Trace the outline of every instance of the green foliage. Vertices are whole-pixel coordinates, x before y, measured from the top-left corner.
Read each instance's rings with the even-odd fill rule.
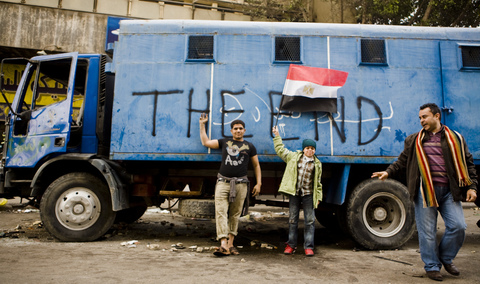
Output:
[[[467,27],[471,26],[476,28],[480,23],[480,0],[382,0],[334,0],[338,2],[342,1],[355,11],[355,15],[358,23],[383,24],[409,25]]]
[[[271,21],[306,22],[311,22],[313,18],[312,11],[312,6],[315,1],[326,1],[343,8],[344,11],[348,10],[353,12],[357,23],[372,24],[409,25],[434,26],[471,27],[478,27],[480,24],[480,0],[245,0],[245,13],[251,16],[252,20]]]
[[[351,3],[355,8],[356,12],[357,22],[361,23],[382,24],[402,24],[405,18],[409,16],[414,7],[413,0],[343,0]]]

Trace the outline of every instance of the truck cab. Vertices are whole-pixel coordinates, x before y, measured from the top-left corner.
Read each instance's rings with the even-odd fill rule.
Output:
[[[81,176],[89,173],[95,176],[90,179],[102,179],[98,184],[105,183],[105,176],[99,173],[107,166],[98,164],[102,157],[108,156],[108,144],[109,118],[105,119],[106,103],[112,99],[106,99],[107,74],[103,71],[107,58],[104,54],[80,55],[76,53],[62,54],[35,57],[27,61],[19,86],[11,103],[11,110],[6,120],[5,140],[0,168],[1,176],[0,195],[7,197],[21,197],[30,200],[31,205],[39,207],[44,193],[55,180],[70,173]],[[90,199],[91,194],[84,189],[78,188],[75,194],[88,197],[75,203],[77,209],[71,209],[78,217],[76,222],[65,217],[62,222],[69,228],[77,226],[83,222],[78,220],[98,220],[101,208],[99,198]],[[65,211],[69,205],[48,205],[58,212]],[[104,203],[112,204],[107,187]],[[115,215],[107,212],[112,223]],[[75,239],[84,239],[91,231],[80,237]],[[87,210],[88,205],[97,210]],[[80,225],[83,229],[86,225]]]

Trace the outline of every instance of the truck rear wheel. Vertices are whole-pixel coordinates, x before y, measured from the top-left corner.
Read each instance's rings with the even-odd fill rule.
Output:
[[[211,218],[211,219],[215,218],[215,200],[191,199],[183,199],[179,201],[179,214],[185,217],[200,218]]]
[[[62,241],[93,241],[105,234],[112,225],[115,219],[115,213],[112,209],[112,204],[110,194],[107,186],[98,178],[90,174],[77,172],[67,174],[58,178],[48,187],[43,196],[40,205],[40,210],[41,218],[47,231],[56,238]]]
[[[346,216],[347,220],[347,230],[355,241],[367,249],[394,249],[403,245],[411,238],[415,228],[414,209],[413,203],[410,200],[408,192],[405,186],[397,181],[389,179],[384,181],[372,179],[360,183],[353,191],[349,199]]]

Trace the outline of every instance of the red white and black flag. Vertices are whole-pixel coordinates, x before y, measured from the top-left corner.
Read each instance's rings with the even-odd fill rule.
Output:
[[[348,76],[347,72],[330,69],[293,65],[290,65],[283,91],[283,94],[279,109],[288,111],[305,112],[317,111],[335,113],[337,112],[337,90],[345,84]]]

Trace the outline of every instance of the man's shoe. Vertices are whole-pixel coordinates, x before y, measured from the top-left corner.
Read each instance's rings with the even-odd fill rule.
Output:
[[[449,264],[443,264],[446,271],[450,274],[456,276],[457,276],[461,273],[459,271],[453,263]]]
[[[293,254],[295,251],[295,249],[291,247],[287,244],[285,250],[284,249],[284,254],[289,255]]]
[[[426,271],[426,273],[428,277],[429,278],[436,281],[443,281],[443,278],[439,271]]]
[[[305,249],[305,255],[308,256],[314,256],[314,253],[312,249]]]

